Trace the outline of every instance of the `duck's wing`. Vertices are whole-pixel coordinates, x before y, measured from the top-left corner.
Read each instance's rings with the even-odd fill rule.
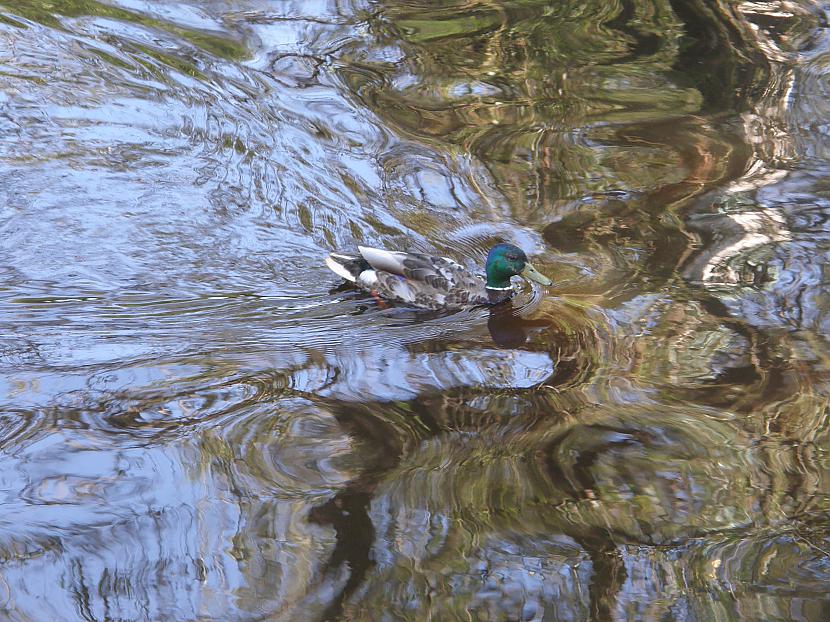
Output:
[[[448,258],[431,256],[425,254],[398,252],[359,246],[359,250],[361,255],[373,269],[402,277],[412,281],[425,283],[437,289],[446,289],[465,284],[469,286],[481,280],[456,262]]]
[[[456,308],[484,303],[487,299],[482,279],[451,259],[420,254],[389,251],[359,246],[360,254],[373,269],[362,274],[358,282],[381,297],[425,308]]]
[[[370,266],[376,270],[380,270],[401,276],[406,276],[405,272],[408,257],[410,259],[416,256],[410,253],[391,251],[370,247],[358,246],[359,253]]]

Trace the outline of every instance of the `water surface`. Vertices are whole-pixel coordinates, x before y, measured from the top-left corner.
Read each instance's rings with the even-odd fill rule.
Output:
[[[830,40],[820,3],[584,2],[257,1],[0,0],[0,618],[11,620],[649,620],[830,620],[830,373],[828,273],[830,269]],[[379,307],[372,298],[343,287],[322,261],[327,252],[363,244],[447,255],[478,269],[494,241],[518,243],[556,283],[543,291],[522,284],[511,306],[445,315]]]

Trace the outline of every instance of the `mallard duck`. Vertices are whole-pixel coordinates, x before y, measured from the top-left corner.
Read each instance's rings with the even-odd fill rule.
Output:
[[[458,309],[480,305],[494,305],[506,301],[514,294],[510,279],[516,275],[546,286],[552,281],[540,273],[528,262],[526,254],[517,246],[502,243],[490,248],[485,266],[486,280],[448,258],[358,246],[359,255],[332,253],[325,259],[328,267],[338,275],[381,299],[427,309]]]

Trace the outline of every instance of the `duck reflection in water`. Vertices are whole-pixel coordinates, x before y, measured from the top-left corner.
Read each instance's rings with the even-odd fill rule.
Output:
[[[524,318],[521,314],[519,306],[514,304],[513,300],[509,300],[488,308],[488,314],[487,327],[493,342],[499,349],[517,349],[525,345],[533,332],[547,329],[551,327],[550,320]],[[425,320],[446,314],[433,311],[416,311],[418,319]],[[351,291],[353,289],[345,282],[330,290],[329,294],[337,294]],[[361,303],[352,315],[362,315],[371,307]],[[375,299],[374,306],[381,309],[388,309],[391,305],[385,301]]]
[[[511,299],[501,304],[490,308],[487,326],[492,339],[496,346],[503,349],[514,349],[522,347],[528,340],[531,332],[545,329],[550,327],[550,322],[543,319],[528,319],[522,317]]]

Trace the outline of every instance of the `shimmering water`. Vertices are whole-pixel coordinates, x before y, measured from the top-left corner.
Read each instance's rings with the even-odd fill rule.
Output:
[[[830,39],[824,5],[810,2],[598,1],[286,1],[0,0],[0,620],[217,620],[549,620],[829,620],[830,616],[830,294]],[[443,254],[480,268],[489,245],[500,239],[520,244],[556,283],[545,291],[524,286],[508,308],[442,315],[379,307],[372,298],[345,288],[321,261],[327,252],[363,244]]]

